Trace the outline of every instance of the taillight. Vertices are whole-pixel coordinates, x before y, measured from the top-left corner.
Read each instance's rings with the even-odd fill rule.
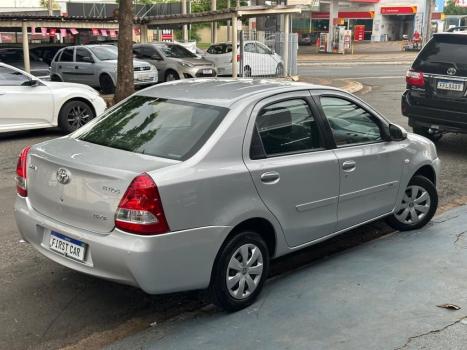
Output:
[[[31,146],[27,146],[22,150],[20,154],[17,162],[16,173],[16,188],[19,195],[23,197],[27,197],[27,157],[29,153]]]
[[[240,54],[237,54],[236,59],[237,62],[240,62]]]
[[[161,200],[156,184],[148,174],[145,173],[136,177],[131,183],[119,204],[116,215],[115,226],[120,229],[132,233],[146,235],[160,234],[168,232],[169,228],[165,216],[162,205]]]
[[[413,70],[408,70],[406,76],[406,83],[411,86],[418,87],[423,87],[425,86],[425,82],[423,73],[421,72],[417,72]]]

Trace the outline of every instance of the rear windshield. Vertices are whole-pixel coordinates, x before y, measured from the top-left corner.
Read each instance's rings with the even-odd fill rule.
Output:
[[[210,54],[221,54],[230,53],[232,50],[232,45],[230,44],[216,44],[210,46],[207,51]]]
[[[437,74],[446,74],[448,68],[454,67],[459,75],[467,76],[467,35],[461,34],[448,34],[446,35],[437,35],[432,39],[428,43],[418,56],[413,64],[413,68],[418,71]]]
[[[227,113],[228,109],[215,106],[142,96],[133,96],[123,104],[111,110],[96,121],[80,129],[76,137],[81,140],[109,147],[133,152],[182,161],[187,159],[197,152],[211,135]]]

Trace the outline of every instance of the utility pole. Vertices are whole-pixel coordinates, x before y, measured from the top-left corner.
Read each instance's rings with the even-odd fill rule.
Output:
[[[51,16],[53,15],[53,0],[48,0],[48,15]]]
[[[212,22],[211,25],[211,41],[213,44],[217,42],[217,24],[216,22]],[[211,0],[211,11],[216,11],[217,9],[217,0]]]
[[[181,0],[181,9],[182,15],[186,15],[187,13],[187,0]],[[188,42],[188,28],[187,24],[184,24],[183,27],[183,40],[184,42]]]
[[[431,36],[432,28],[431,24],[432,12],[432,0],[426,0],[425,11],[425,24],[423,32],[423,45],[427,45],[425,44],[430,40]]]

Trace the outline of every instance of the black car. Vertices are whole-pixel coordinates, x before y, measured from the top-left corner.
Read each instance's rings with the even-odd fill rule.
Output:
[[[436,33],[418,55],[407,74],[406,79],[407,86],[402,98],[402,114],[409,118],[409,124],[415,133],[425,136],[434,141],[439,140],[443,134],[448,132],[461,133],[467,133],[467,32],[457,32],[455,33]]]
[[[23,70],[24,70],[24,62],[23,49],[16,47],[2,47],[0,50],[0,62],[2,62]],[[44,77],[49,76],[49,65],[44,62],[42,58],[38,56],[31,50],[29,51],[30,65],[30,73],[35,76],[40,77]]]

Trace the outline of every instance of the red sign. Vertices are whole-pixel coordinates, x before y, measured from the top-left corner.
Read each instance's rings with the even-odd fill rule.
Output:
[[[54,28],[50,28],[49,32],[49,36],[51,37],[55,37],[56,31],[56,29]]]
[[[99,36],[99,32],[98,29],[94,28],[92,28],[91,31],[92,31],[92,35],[95,36]]]
[[[406,15],[415,14],[417,11],[417,6],[410,6],[406,7],[381,7],[381,14],[384,15]]]
[[[365,25],[355,25],[353,29],[354,31],[354,41],[362,41],[364,40],[365,30]]]

